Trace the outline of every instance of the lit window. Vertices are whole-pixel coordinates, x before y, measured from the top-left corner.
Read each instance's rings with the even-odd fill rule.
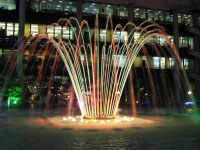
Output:
[[[143,19],[141,20],[146,19],[146,9],[142,8],[134,8],[134,18],[137,19]]]
[[[189,47],[190,49],[194,49],[194,42],[193,37],[189,37]]]
[[[151,42],[149,43],[153,42],[160,45],[161,46],[167,46],[168,45],[167,41],[168,40],[164,38],[166,37],[158,36],[154,36],[152,40],[151,38],[148,42]],[[172,40],[170,36],[168,36],[169,40],[169,43],[173,43],[173,38]]]
[[[159,69],[165,69],[165,64],[166,62],[164,57],[152,57],[152,62],[153,60],[152,64],[152,68],[157,69],[161,68]]]
[[[14,35],[17,36],[18,36],[19,24],[17,23],[15,23],[15,28]]]
[[[189,43],[188,38],[189,37],[180,36],[179,39],[179,47],[182,48],[188,48],[189,47],[188,43],[189,45],[188,41]]]
[[[61,37],[62,29],[62,27],[60,26],[55,26],[55,37]]]
[[[67,26],[68,27],[64,26],[66,27],[63,27],[63,38],[68,39],[69,39],[73,40],[74,38],[74,37],[73,33],[72,28],[71,28]]]
[[[1,0],[0,3],[0,7],[1,9],[14,10],[16,9],[16,5],[15,0]]]
[[[153,65],[152,67],[155,69],[159,69],[160,65],[160,58],[158,57],[152,57],[153,61],[153,62],[152,66]]]
[[[35,36],[36,35],[38,34],[38,24],[31,24],[31,28],[30,32],[31,30],[31,35]]]
[[[140,33],[138,32],[134,32],[134,42],[137,42],[138,41],[140,37]]]
[[[14,32],[14,24],[12,23],[7,23],[7,36],[12,36]]]
[[[113,61],[115,58],[116,57],[116,62],[118,67],[124,67],[127,62],[128,58],[127,60],[127,56],[119,55],[117,55],[117,57],[114,55],[113,56]]]
[[[106,30],[104,30],[100,29],[100,40],[101,42],[105,42],[106,40]]]
[[[159,36],[156,36],[157,41],[156,41],[159,45],[164,46],[166,45],[166,42],[164,38]]]
[[[69,27],[63,27],[63,38],[69,39],[70,35]]]
[[[121,38],[121,34],[120,31],[115,31],[114,34],[114,38],[115,42],[119,42]]]
[[[166,58],[162,57],[160,59],[160,69],[165,69],[165,59]]]
[[[127,42],[128,40],[128,33],[126,31],[122,31],[121,34],[121,38],[122,40]]]
[[[0,29],[5,29],[5,22],[0,22]]]
[[[113,12],[113,6],[111,5],[107,5],[106,8],[105,15],[111,14],[112,16]]]
[[[43,11],[49,10],[48,11],[48,12],[52,12],[52,13],[56,11],[61,11],[70,12],[70,13],[78,11],[76,9],[76,3],[78,2],[74,1],[69,1],[59,0],[57,1],[53,0],[55,1],[51,0],[46,1],[44,0],[41,1],[37,0],[39,1],[34,1],[32,2],[31,0],[31,9],[37,12],[44,10]],[[52,11],[49,11],[50,10]]]
[[[48,25],[47,28],[47,35],[52,38],[53,36],[54,38],[54,26],[52,25]]]
[[[160,21],[164,21],[165,13],[164,11],[158,11],[158,16],[157,14],[158,17],[159,22]]]
[[[192,15],[186,14],[178,13],[178,22],[184,24],[188,26],[193,26],[193,19]]]
[[[162,16],[158,13],[159,11],[158,10],[154,10],[148,9],[147,11],[147,15],[148,19],[155,21],[158,21],[159,17],[160,15],[160,17]],[[162,19],[163,19],[163,18],[162,17]]]
[[[126,7],[122,6],[121,6],[119,7],[118,8],[118,16],[125,17],[129,16],[128,15],[128,11]]]
[[[182,58],[182,65],[183,69],[188,70],[189,68],[189,60],[184,58],[183,60]]]
[[[102,4],[92,3],[87,2],[83,3],[83,12],[88,14],[92,14],[96,15],[94,14],[99,14],[104,15],[113,14],[113,5],[108,5]]]
[[[173,58],[169,58],[169,64],[170,68],[174,68],[174,62]]]
[[[165,12],[165,21],[168,22],[173,22],[173,16],[174,15],[170,14],[170,12]]]

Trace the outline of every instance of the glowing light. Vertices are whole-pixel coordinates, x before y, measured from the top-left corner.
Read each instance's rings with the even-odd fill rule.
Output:
[[[72,120],[72,117],[70,116],[69,115],[68,120]]]
[[[188,92],[188,95],[191,95],[192,93],[192,91],[190,89]]]
[[[121,122],[121,120],[117,119],[113,120],[117,123]]]
[[[185,104],[186,106],[193,105],[196,103],[194,102],[189,101],[185,102]]]
[[[82,101],[80,101],[79,104],[80,107],[84,107],[84,102]]]
[[[125,116],[124,115],[123,120],[128,121],[130,121],[130,118],[129,118]]]
[[[102,123],[105,123],[105,121],[103,120],[99,121]]]
[[[63,120],[67,120],[67,118],[65,117],[63,117]]]
[[[9,107],[17,105],[21,100],[21,98],[22,88],[20,86],[12,85],[11,87],[7,89],[6,94],[6,95],[8,98],[8,103],[7,101],[8,107]]]
[[[62,117],[62,120],[69,122],[68,123],[72,122],[73,124],[74,122],[87,123],[100,124],[98,123],[103,124],[109,123],[107,124],[112,123],[127,123],[134,120],[134,117],[129,117],[125,116],[121,117],[123,116],[117,116],[117,118],[112,120],[108,119],[109,120],[99,120],[95,119],[89,120],[91,119],[87,120],[89,119],[83,119],[82,116],[78,116],[74,117],[68,116],[70,117]]]
[[[98,121],[96,120],[91,120],[96,123]]]

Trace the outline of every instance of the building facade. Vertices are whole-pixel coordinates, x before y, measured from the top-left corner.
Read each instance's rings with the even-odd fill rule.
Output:
[[[87,20],[91,26],[91,30],[93,30],[95,21],[96,14],[100,15],[98,20],[102,23],[99,25],[100,39],[103,41],[105,37],[105,22],[108,14],[112,15],[113,24],[119,23],[123,25],[130,21],[139,24],[148,19],[154,21],[165,28],[173,44],[175,45],[182,60],[182,66],[187,72],[192,84],[193,90],[197,99],[200,99],[200,95],[198,91],[200,88],[200,41],[200,2],[193,0],[192,1],[188,0],[168,1],[162,0],[159,1],[155,0],[147,1],[149,0],[142,0],[138,1],[126,0],[122,1],[118,0],[76,0],[26,0],[26,4],[24,10],[25,17],[24,32],[24,36],[27,37],[33,35],[43,34],[53,38],[61,38],[59,37],[67,38],[74,40],[72,29],[59,26],[59,27],[52,24],[56,22],[61,18],[75,17],[80,21]],[[13,44],[17,41],[19,30],[19,16],[20,0],[0,0],[0,56],[1,61],[5,61],[12,57],[12,53],[15,48],[13,48]],[[174,68],[174,63],[172,57],[166,58],[163,56],[157,56],[153,54],[151,56],[152,64],[151,68],[157,70],[169,70]],[[145,56],[138,56],[134,64],[134,68],[140,68],[147,59]],[[127,38],[127,32],[122,33],[118,32],[114,33],[115,40],[119,37]],[[162,46],[166,46],[166,41],[160,37],[156,37],[158,43]],[[138,35],[136,33],[133,39],[137,39]],[[107,38],[106,41],[111,43],[111,39]],[[108,32],[107,34],[112,34]]]

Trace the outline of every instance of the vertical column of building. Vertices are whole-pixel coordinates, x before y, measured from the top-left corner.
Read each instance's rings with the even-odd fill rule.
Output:
[[[83,5],[82,0],[77,0],[77,15],[76,16],[79,23],[80,24],[82,20],[82,3]],[[76,25],[76,33],[78,36],[79,29],[78,25],[77,27]],[[80,41],[78,42],[81,42],[81,38]]]
[[[134,13],[132,4],[128,4],[128,20],[129,22],[133,22]]]
[[[22,70],[23,66],[23,52],[20,48],[20,46],[23,40],[24,36],[25,19],[25,14],[26,0],[20,0],[19,3],[19,23],[18,38],[18,49],[17,64],[17,71],[18,75],[21,75],[23,68]]]
[[[175,63],[174,74],[174,82],[175,102],[179,104],[180,102],[180,69],[181,65],[176,61]],[[174,44],[176,48],[177,52],[178,54],[179,52],[179,30],[178,17],[178,13],[175,9],[173,12],[173,32]]]
[[[199,41],[200,37],[200,36],[196,34],[194,34],[194,50],[199,52],[200,50],[200,43],[199,45],[200,39]],[[195,74],[200,75],[200,67],[199,58],[197,57],[195,58],[194,59],[194,65],[195,63],[194,68],[194,72]],[[200,94],[199,90],[200,88],[200,84],[197,80],[195,83],[195,94],[196,98],[200,98]],[[199,14],[195,13],[193,15],[193,24],[194,28],[198,28],[198,15]]]
[[[76,15],[78,22],[79,20],[79,24],[82,20],[82,4],[83,4],[82,0],[77,0],[77,17]]]

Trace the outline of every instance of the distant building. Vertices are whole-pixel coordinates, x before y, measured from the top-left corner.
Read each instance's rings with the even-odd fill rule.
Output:
[[[25,34],[26,38],[31,35],[46,34],[50,37],[55,38],[63,37],[74,40],[74,37],[70,28],[57,27],[51,24],[63,17],[67,18],[72,16],[76,17],[80,21],[84,19],[88,21],[93,30],[95,19],[95,15],[99,13],[99,19],[101,22],[99,29],[100,35],[100,41],[103,41],[105,37],[105,21],[108,14],[112,14],[113,24],[120,23],[124,25],[129,21],[133,21],[138,24],[147,19],[150,19],[165,27],[171,41],[178,48],[182,61],[182,67],[186,70],[189,77],[190,78],[195,95],[200,101],[200,91],[199,93],[200,85],[200,36],[200,1],[190,0],[167,1],[165,0],[143,0],[139,1],[127,0],[84,0],[27,0],[26,3]],[[12,48],[17,39],[19,27],[18,20],[19,0],[0,0],[0,61],[5,61],[12,57]],[[152,69],[158,70],[162,69],[169,70],[175,67],[172,57],[167,58],[163,56],[157,56],[154,54],[150,54],[150,58],[152,61]],[[145,61],[148,59],[144,56],[138,56],[134,64],[134,68],[139,68],[143,65],[145,67]],[[160,37],[157,37],[157,41],[161,46],[165,46],[166,44],[165,40]],[[123,34],[126,39],[128,31],[122,33],[118,32],[114,33],[116,39]],[[133,35],[137,40],[137,33]],[[106,38],[107,42],[111,42],[111,40]],[[27,51],[25,55],[29,55]],[[118,62],[122,64],[124,62]]]

